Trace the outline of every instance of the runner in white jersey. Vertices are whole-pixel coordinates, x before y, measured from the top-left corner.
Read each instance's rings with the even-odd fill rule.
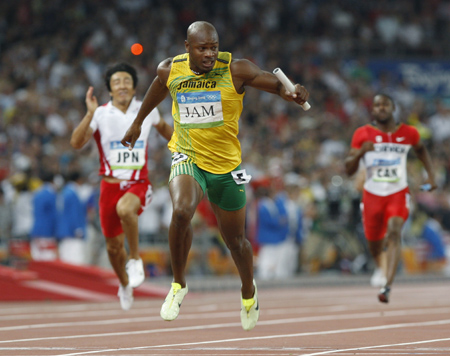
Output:
[[[133,301],[133,289],[139,286],[145,279],[143,263],[139,256],[138,243],[138,216],[151,201],[152,188],[148,178],[147,155],[147,146],[150,129],[154,126],[162,136],[169,140],[174,130],[161,117],[157,109],[152,110],[147,117],[147,122],[143,126],[134,150],[131,152],[120,143],[124,131],[128,128],[135,118],[141,106],[141,102],[135,99],[137,77],[135,69],[126,63],[120,63],[108,69],[105,79],[105,83],[111,96],[111,101],[104,105],[99,107],[91,86],[88,90],[86,96],[87,113],[80,123],[73,132],[70,144],[77,149],[81,148],[94,136],[99,152],[100,166],[99,173],[102,177],[99,202],[100,218],[103,233],[106,239],[107,250],[110,262],[120,281],[120,285],[118,294],[122,308],[126,310],[130,309]],[[125,235],[128,241],[129,251],[129,258],[124,245]]]
[[[407,178],[407,158],[410,148],[418,143],[420,139],[418,131],[414,128],[407,125],[401,124],[395,133],[383,133],[373,126],[367,125],[358,129],[353,136],[353,143],[352,147],[360,148],[365,140],[374,141],[374,150],[366,153],[362,159],[367,173],[364,188],[366,191],[379,196],[387,196],[403,190],[408,187]]]
[[[94,131],[94,137],[97,144],[100,157],[100,167],[99,174],[103,176],[112,177],[125,180],[137,181],[138,180],[148,178],[147,155],[148,137],[152,126],[157,126],[161,121],[161,117],[157,109],[152,111],[148,116],[142,127],[141,134],[133,151],[129,151],[127,147],[123,146],[120,141],[123,135],[120,133],[129,127],[136,116],[142,103],[134,97],[131,101],[127,110],[123,112],[118,108],[111,101],[104,105],[97,108],[89,127]]]
[[[380,94],[375,96],[372,109],[373,123],[359,128],[354,132],[350,152],[345,162],[347,174],[352,175],[358,170],[360,161],[364,164],[365,179],[362,202],[362,212],[364,229],[369,248],[377,266],[374,276],[379,282],[372,282],[382,287],[377,297],[380,302],[388,303],[391,285],[394,279],[401,253],[401,230],[409,214],[409,190],[407,180],[407,156],[411,146],[423,164],[428,174],[428,180],[429,190],[434,190],[436,186],[430,157],[420,138],[418,131],[412,126],[396,123],[393,114],[395,107],[393,100],[388,95]]]

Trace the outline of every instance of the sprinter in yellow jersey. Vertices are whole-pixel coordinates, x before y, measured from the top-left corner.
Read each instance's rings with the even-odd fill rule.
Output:
[[[168,147],[173,153],[169,185],[173,206],[173,213],[169,233],[173,282],[160,313],[163,320],[174,320],[178,315],[181,303],[188,290],[185,278],[185,268],[193,237],[191,221],[197,207],[206,192],[216,217],[221,234],[229,249],[239,272],[242,284],[241,293],[241,322],[244,330],[251,330],[255,326],[259,316],[259,308],[256,285],[253,279],[253,261],[252,248],[245,236],[245,185],[251,179],[241,167],[241,151],[238,139],[238,121],[243,107],[242,103],[246,85],[278,95],[284,99],[301,105],[307,101],[310,93],[299,84],[295,84],[295,93],[288,93],[274,74],[262,70],[250,61],[243,59],[232,59],[231,53],[219,52],[219,37],[213,25],[207,22],[199,21],[189,25],[185,42],[186,53],[163,61],[158,66],[157,75],[148,90],[136,118],[120,142],[131,150],[140,134],[142,124],[146,116],[170,93],[173,100],[174,133]]]

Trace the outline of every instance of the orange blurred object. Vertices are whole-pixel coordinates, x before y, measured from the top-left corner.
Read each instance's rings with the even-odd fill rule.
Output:
[[[143,51],[143,47],[140,43],[136,43],[131,46],[131,50],[132,54],[136,55],[140,55]]]

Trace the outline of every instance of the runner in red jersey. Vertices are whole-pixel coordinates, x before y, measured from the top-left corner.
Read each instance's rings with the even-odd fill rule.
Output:
[[[140,285],[145,279],[143,263],[139,256],[138,245],[138,216],[151,201],[152,187],[148,178],[147,157],[147,143],[151,128],[153,127],[169,141],[174,130],[161,117],[157,109],[152,110],[147,117],[148,124],[143,126],[139,137],[136,143],[138,150],[131,152],[120,143],[124,131],[134,120],[140,108],[142,103],[135,98],[137,79],[136,69],[125,63],[120,63],[108,69],[105,78],[105,83],[112,99],[106,104],[99,107],[97,100],[93,93],[93,88],[89,87],[86,96],[87,113],[80,123],[72,133],[71,144],[75,149],[81,149],[94,136],[99,152],[100,166],[99,173],[103,178],[101,183],[99,205],[102,230],[105,237],[108,256],[111,264],[120,281],[120,285],[118,294],[122,309],[126,310],[130,309],[133,302],[133,289]],[[129,259],[124,244],[126,235],[129,249]]]
[[[388,303],[390,291],[401,255],[401,230],[409,214],[409,190],[407,180],[407,156],[411,146],[423,164],[428,176],[427,182],[430,190],[436,189],[436,185],[430,157],[427,150],[421,141],[418,132],[414,127],[400,123],[396,123],[393,114],[395,107],[392,98],[384,94],[379,94],[374,97],[372,110],[373,122],[357,129],[354,133],[349,154],[345,161],[346,171],[351,177],[358,169],[361,161],[365,172],[365,180],[362,201],[362,214],[365,233],[369,249],[384,280],[377,298],[381,302]]]

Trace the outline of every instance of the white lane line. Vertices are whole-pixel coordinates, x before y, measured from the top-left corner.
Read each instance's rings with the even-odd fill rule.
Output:
[[[5,321],[12,320],[17,321],[22,320],[30,322],[35,319],[41,320],[46,319],[55,319],[84,318],[101,317],[103,318],[115,316],[131,316],[134,314],[140,315],[147,314],[159,314],[160,307],[156,308],[150,308],[134,309],[134,304],[132,310],[124,311],[117,304],[115,310],[94,310],[74,312],[47,313],[37,314],[27,314],[15,316],[11,315],[0,317],[0,321]]]
[[[292,355],[292,352],[304,352],[308,351],[310,352],[315,351],[318,349],[328,349],[328,351],[336,351],[336,348],[325,346],[321,347],[317,346],[310,346],[306,347],[195,347],[187,349],[185,348],[165,348],[164,352],[173,351],[211,351],[217,352],[222,351],[276,351],[278,356],[281,352],[285,353],[289,351],[289,355]],[[450,347],[446,348],[440,347],[433,347],[423,348],[415,347],[414,349],[406,347],[403,348],[397,347],[397,344],[389,345],[393,348],[386,348],[377,352],[376,355],[409,354],[413,351],[416,354],[425,354],[426,351],[428,356],[432,352],[439,352],[439,354],[444,354],[448,356],[450,349]],[[342,349],[341,351],[343,355],[355,355],[356,353],[346,351],[350,349]],[[430,340],[433,341],[438,341],[442,339]],[[365,347],[358,347],[357,349],[361,349]],[[307,354],[301,356],[308,356]],[[409,346],[409,342],[406,346]],[[252,353],[253,356],[256,353]]]
[[[369,327],[346,329],[341,329],[326,331],[302,333],[265,336],[233,339],[211,340],[201,342],[197,342],[174,344],[146,346],[128,348],[110,349],[90,351],[56,355],[57,356],[69,356],[84,355],[100,353],[114,352],[126,350],[146,350],[160,348],[171,348],[179,346],[185,346],[202,345],[218,343],[236,342],[274,339],[283,338],[289,338],[307,336],[311,336],[326,335],[346,333],[372,331],[394,329],[412,327],[418,327],[440,325],[450,324],[450,319],[438,321],[428,322],[406,323]],[[428,342],[446,341],[450,339],[449,337],[444,339],[429,340]],[[428,341],[421,341],[415,343],[425,343]],[[309,354],[308,356],[316,355],[314,354]],[[302,356],[307,356],[306,354]]]
[[[54,312],[79,311],[86,311],[94,309],[96,310],[113,309],[117,309],[118,303],[109,303],[105,302],[101,303],[87,303],[81,304],[76,301],[69,302],[65,301],[56,302],[54,301],[50,303],[48,302],[33,302],[33,304],[29,306],[13,307],[8,303],[0,304],[0,310],[0,315],[8,316],[12,314],[17,315],[21,313],[30,313],[35,314],[38,309],[40,313],[48,310]],[[8,306],[10,307],[6,309],[1,308],[1,307]]]
[[[74,347],[2,347],[1,349],[0,347],[0,351],[19,351],[23,350],[28,351],[34,350],[33,351],[39,350],[37,351],[54,350],[60,351],[69,350],[80,350],[80,348]]]
[[[148,322],[161,321],[160,316],[151,316],[147,317],[123,318],[117,319],[99,320],[89,321],[48,323],[44,324],[33,324],[13,326],[4,327],[0,327],[0,331],[7,331],[37,329],[52,328],[71,327],[93,325],[112,325],[133,323],[142,322],[140,323]],[[363,312],[365,313],[345,314],[340,314],[305,317],[299,317],[295,318],[259,321],[257,325],[270,325],[299,323],[336,320],[371,319],[380,317],[380,312]],[[444,315],[450,313],[450,307],[448,308],[420,309],[412,310],[405,310],[387,311],[382,314],[383,318],[390,317],[420,315],[431,315],[435,314]],[[215,319],[235,317],[235,315],[228,312],[217,312],[219,313],[199,314],[183,314],[183,319],[188,320],[211,319]],[[234,326],[234,323],[220,325],[227,325]],[[1,344],[9,341],[0,341]]]
[[[449,341],[450,339],[450,338],[445,338],[441,339],[426,340],[403,343],[392,344],[380,345],[368,346],[364,347],[352,348],[336,350],[332,350],[321,352],[305,354],[302,354],[302,356],[309,356],[326,355],[343,352],[352,351],[364,350],[381,348],[403,346],[430,343],[445,341]]]
[[[91,302],[72,300],[74,301],[69,301],[65,300],[61,301],[57,300],[43,301],[31,301],[28,306],[23,305],[18,307],[17,303],[7,302],[9,303],[0,302],[0,316],[7,316],[13,314],[20,314],[24,313],[31,314],[35,314],[38,309],[39,313],[46,311],[56,312],[75,311],[104,310],[121,310],[120,308],[119,297],[111,295],[114,300],[107,302]],[[133,309],[138,308],[147,308],[147,307],[161,305],[165,298],[154,298],[137,296],[133,305]],[[27,302],[19,302],[24,304]]]

